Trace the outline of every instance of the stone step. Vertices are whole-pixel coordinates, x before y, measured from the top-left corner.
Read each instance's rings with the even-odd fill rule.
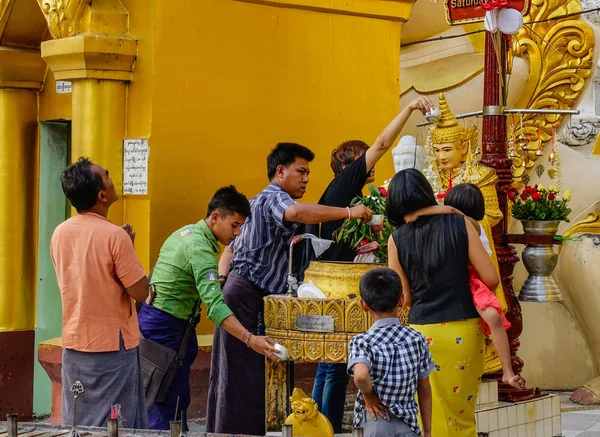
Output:
[[[555,393],[544,397],[532,400],[515,403],[499,402],[496,406],[488,407],[479,407],[476,414],[478,436],[497,437],[556,437],[562,435],[561,426],[561,417],[560,396]]]
[[[479,392],[476,405],[476,410],[491,408],[498,406],[498,381],[483,381],[480,385]]]

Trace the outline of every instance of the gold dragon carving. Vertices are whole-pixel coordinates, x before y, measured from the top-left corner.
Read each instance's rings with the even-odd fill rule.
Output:
[[[529,74],[524,91],[517,104],[516,108],[545,109],[570,109],[574,108],[584,92],[586,80],[592,73],[595,41],[592,26],[580,20],[578,15],[555,20],[550,20],[555,17],[582,12],[582,7],[578,0],[533,0],[529,14],[523,19],[528,26],[523,26],[513,40],[512,56],[524,58],[529,67]],[[515,155],[512,168],[515,186],[520,186],[529,180],[528,172],[536,165],[539,156],[538,126],[542,148],[551,141],[553,125],[559,126],[567,120],[562,115],[546,115],[524,114],[521,122],[520,116],[515,115],[512,119],[515,128],[514,137]],[[551,169],[548,175],[554,179],[555,173]],[[519,136],[525,136],[525,140],[519,141]],[[527,150],[523,150],[523,144],[527,144]],[[544,171],[543,166],[536,169]]]
[[[91,2],[91,0],[38,0],[38,1],[47,21],[50,33],[54,39],[64,38],[76,35],[79,31],[80,22],[85,9]]]

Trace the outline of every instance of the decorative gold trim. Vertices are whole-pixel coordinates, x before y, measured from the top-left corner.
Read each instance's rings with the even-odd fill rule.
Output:
[[[266,333],[270,338],[286,347],[290,353],[290,360],[300,362],[343,362],[347,361],[348,343],[355,335],[367,331],[373,323],[371,316],[362,310],[359,299],[306,299],[272,295],[264,298]],[[328,315],[334,317],[334,322],[335,333],[323,333],[303,332],[295,330],[295,320],[299,314],[322,315]],[[403,307],[398,310],[398,317],[403,325],[408,325],[409,307]]]
[[[46,62],[53,72],[56,80],[68,80],[88,78],[117,80],[128,81],[132,79],[132,71],[137,52],[137,41],[131,37],[90,34],[81,34],[69,38],[46,41],[41,44],[42,57]]]
[[[526,86],[516,107],[534,109],[571,109],[575,107],[582,96],[586,85],[586,80],[592,74],[595,41],[593,28],[588,24],[576,16],[558,20],[554,20],[523,26],[513,41],[514,56],[523,58],[529,64],[529,75]],[[523,118],[523,132],[527,138],[528,153],[526,157],[517,137],[521,134],[520,117],[514,116],[517,159],[513,159],[512,169],[515,187],[523,184],[523,178],[535,165],[538,158],[536,152],[539,148],[537,131],[539,126],[542,145],[551,140],[552,124],[565,122],[563,115],[545,115],[525,114]],[[533,0],[529,14],[524,19],[525,23],[545,20],[552,17],[581,12],[582,8],[578,0]]]
[[[42,88],[47,68],[46,64],[40,55],[39,51],[26,49],[19,49],[0,46],[0,88],[28,89],[38,91]]]
[[[328,0],[234,0],[241,2],[259,4],[278,7],[309,10],[313,11],[380,19],[405,22],[409,19],[415,0],[346,0],[342,1]]]
[[[91,0],[37,0],[46,19],[50,33],[54,39],[58,39],[73,36],[78,33],[84,10],[91,2]]]
[[[600,234],[600,212],[595,212],[593,213],[589,213],[586,218],[574,224],[570,227],[563,233],[562,238],[568,238],[577,233],[583,233]]]

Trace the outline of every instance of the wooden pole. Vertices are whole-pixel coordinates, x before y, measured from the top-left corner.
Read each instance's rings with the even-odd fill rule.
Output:
[[[482,137],[482,148],[483,152],[481,163],[496,170],[499,179],[496,186],[500,208],[504,216],[501,222],[493,228],[493,238],[499,264],[501,279],[508,308],[507,317],[512,327],[507,331],[510,347],[514,373],[520,373],[524,363],[516,354],[520,344],[519,337],[523,329],[521,308],[513,289],[512,278],[515,265],[519,260],[514,249],[508,244],[506,239],[508,219],[510,212],[508,208],[507,191],[511,188],[513,180],[511,170],[512,161],[507,157],[507,140],[506,117],[502,112],[504,91],[500,85],[506,83],[505,77],[507,48],[507,40],[501,35],[498,52],[501,59],[498,61],[493,39],[496,35],[486,32],[485,48],[483,114]]]

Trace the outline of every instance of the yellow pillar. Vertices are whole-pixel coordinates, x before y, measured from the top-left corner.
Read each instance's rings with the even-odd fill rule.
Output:
[[[0,235],[0,330],[26,330],[34,328],[35,314],[35,292],[36,228],[35,224],[36,202],[37,147],[36,143],[37,125],[37,94],[29,90],[0,88],[0,221],[2,228]]]
[[[37,92],[41,89],[46,67],[38,52],[0,47],[0,382],[0,415],[11,412],[19,413],[22,418],[32,417],[35,324],[37,231],[37,176],[38,172],[37,145]]]
[[[82,156],[88,157],[108,170],[119,196],[122,192],[122,182],[123,142],[125,131],[126,83],[122,81],[108,80],[85,79],[73,81],[72,102],[72,139],[71,156],[73,161]],[[109,218],[114,224],[121,224],[123,220],[123,208],[124,204],[122,200],[111,207]]]
[[[132,37],[91,34],[86,34],[42,43],[42,56],[52,70],[57,80],[67,80],[72,82],[72,150],[71,154],[72,162],[84,155],[108,170],[118,194],[122,195],[122,154],[126,117],[126,96],[127,82],[131,80],[131,72],[137,49],[136,42]],[[118,202],[111,208],[109,219],[116,224],[122,224],[124,202]]]

